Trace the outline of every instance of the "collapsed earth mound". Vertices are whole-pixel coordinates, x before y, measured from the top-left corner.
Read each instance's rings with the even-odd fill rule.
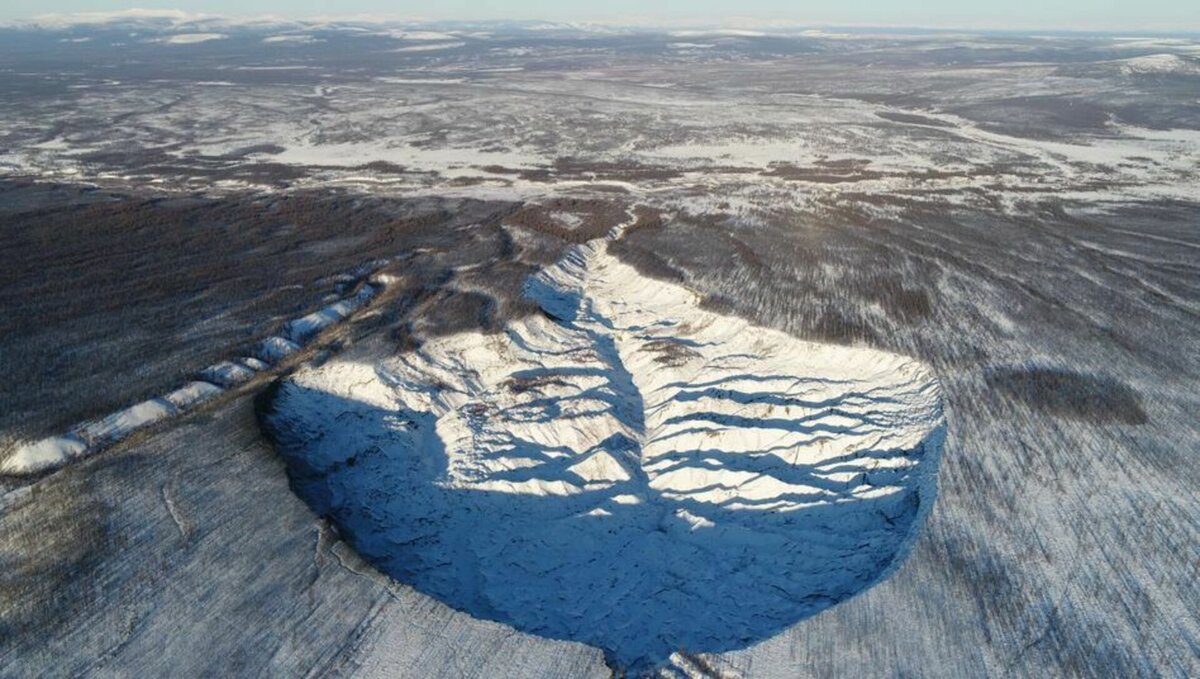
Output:
[[[278,385],[263,413],[264,425],[287,460],[294,487],[318,513],[330,517],[348,541],[380,570],[458,609],[548,637],[575,640],[602,647],[614,662],[633,671],[652,669],[676,650],[714,652],[747,646],[857,593],[885,576],[897,564],[931,503],[943,429],[939,389],[929,370],[915,361],[886,352],[813,343],[700,308],[698,296],[682,286],[646,279],[608,253],[606,241],[576,246],[560,263],[531,278],[525,292],[545,312],[516,321],[497,334],[462,333],[432,340],[419,349],[372,362],[347,356],[300,372]]]

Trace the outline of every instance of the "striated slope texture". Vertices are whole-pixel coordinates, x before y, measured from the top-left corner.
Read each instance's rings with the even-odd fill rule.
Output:
[[[943,432],[939,390],[930,372],[916,361],[880,351],[812,343],[705,310],[687,288],[648,279],[608,254],[605,240],[574,248],[564,260],[529,280],[525,293],[545,311],[492,334],[466,333],[435,339],[416,350],[376,361],[348,356],[299,373],[277,386],[263,415],[265,426],[288,461],[294,487],[318,513],[329,516],[358,551],[384,572],[461,610],[541,635],[585,642],[603,648],[613,663],[634,671],[650,670],[678,650],[713,652],[745,647],[860,591],[885,576],[899,560],[934,497],[934,478]]]

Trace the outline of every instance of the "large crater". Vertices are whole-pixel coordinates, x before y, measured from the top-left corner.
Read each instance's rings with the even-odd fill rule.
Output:
[[[498,334],[465,333],[432,340],[420,349],[373,362],[345,358],[299,372],[278,386],[263,413],[264,425],[286,459],[295,489],[317,512],[330,518],[358,551],[385,573],[468,613],[544,636],[585,642],[603,648],[613,662],[633,672],[654,668],[676,650],[715,652],[746,647],[867,588],[895,568],[934,498],[934,480],[943,432],[939,390],[929,370],[913,360],[880,351],[812,343],[701,309],[697,295],[681,286],[648,280],[607,253],[606,241],[577,246],[563,261],[528,281],[527,293],[546,313],[515,322]]]

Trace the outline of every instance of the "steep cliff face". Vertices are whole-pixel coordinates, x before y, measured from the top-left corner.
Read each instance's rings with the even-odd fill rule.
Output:
[[[461,333],[432,340],[420,349],[371,363],[349,357],[299,372],[277,390],[264,421],[290,464],[294,486],[319,513],[331,517],[355,548],[383,571],[459,609],[536,634],[597,645],[620,666],[644,671],[666,660],[674,650],[713,652],[745,647],[860,591],[885,576],[906,552],[909,539],[931,503],[943,429],[939,389],[929,370],[911,359],[880,351],[813,343],[700,308],[698,295],[681,286],[645,278],[607,252],[608,240],[573,247],[562,261],[529,279],[525,292],[545,313],[515,321],[496,334]]]

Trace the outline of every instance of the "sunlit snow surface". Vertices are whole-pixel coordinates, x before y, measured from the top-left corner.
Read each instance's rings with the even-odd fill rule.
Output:
[[[434,340],[418,350],[368,365],[350,358],[300,372],[282,386],[272,405],[268,427],[288,459],[294,485],[317,512],[331,517],[357,550],[389,574],[474,615],[508,623],[524,631],[598,645],[623,668],[648,669],[679,649],[709,652],[745,647],[860,591],[885,575],[906,550],[909,538],[931,504],[943,430],[939,390],[929,370],[911,359],[880,351],[812,343],[699,308],[697,295],[680,286],[649,280],[607,253],[607,241],[592,241],[528,282],[527,293],[544,310],[493,334],[463,333]]]

